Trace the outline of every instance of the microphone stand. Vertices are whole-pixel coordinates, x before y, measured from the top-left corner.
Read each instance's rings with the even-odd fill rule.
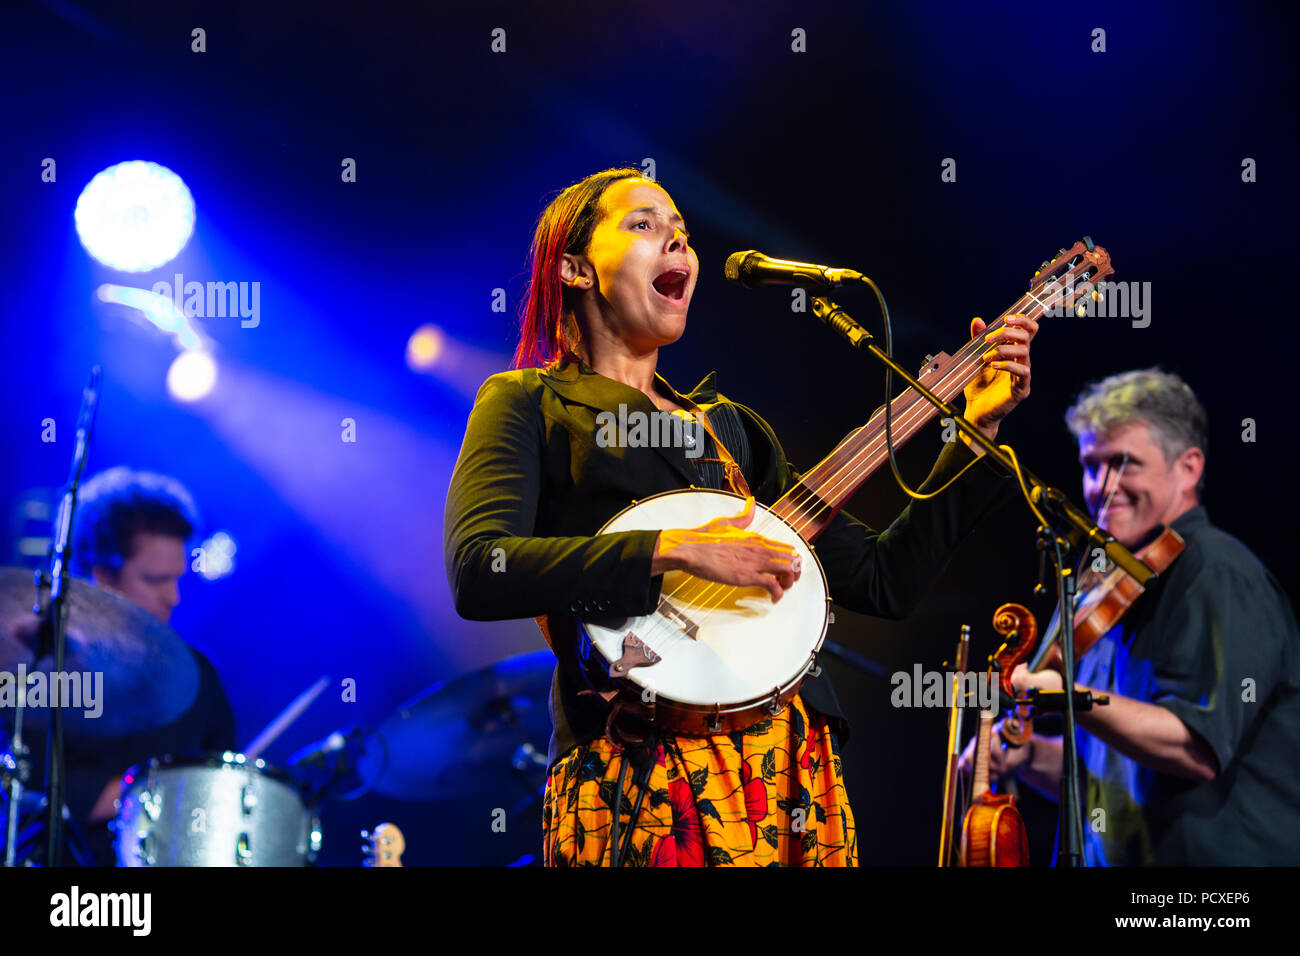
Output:
[[[1074,688],[1074,642],[1073,615],[1075,584],[1070,554],[1085,545],[1101,549],[1109,559],[1146,588],[1157,575],[1077,507],[1060,491],[1043,482],[1026,469],[1017,467],[1016,461],[920,382],[874,343],[871,334],[838,305],[825,296],[812,296],[813,313],[857,349],[867,351],[948,418],[1005,471],[1023,483],[1030,501],[1049,517],[1052,527],[1040,527],[1037,534],[1050,539],[1043,553],[1049,553],[1056,568],[1063,664],[1063,688]],[[1075,693],[1064,695],[1065,731],[1060,805],[1062,848],[1057,864],[1074,867],[1083,865],[1082,838],[1082,811],[1078,782]]]
[[[47,620],[56,676],[64,672],[68,604],[68,572],[71,555],[71,535],[80,477],[84,467],[98,404],[101,375],[100,366],[94,366],[85,389],[77,427],[73,461],[67,486],[55,522],[50,554],[49,579],[50,589]],[[63,717],[59,694],[51,694],[51,723],[47,735],[47,817],[46,867],[60,866],[65,783],[64,774]],[[38,572],[38,608],[43,575]]]

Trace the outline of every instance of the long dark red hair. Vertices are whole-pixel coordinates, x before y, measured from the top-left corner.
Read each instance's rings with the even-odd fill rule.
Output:
[[[602,197],[611,184],[625,179],[646,177],[642,171],[634,167],[616,167],[594,173],[561,191],[548,205],[538,219],[530,252],[530,277],[520,316],[520,337],[511,368],[543,368],[565,357],[575,361],[581,360],[580,347],[583,332],[577,320],[571,297],[574,293],[560,281],[560,267],[563,254],[578,255],[586,253],[597,225],[604,216]]]

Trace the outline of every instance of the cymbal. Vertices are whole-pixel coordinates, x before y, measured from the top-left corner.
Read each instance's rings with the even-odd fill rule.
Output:
[[[556,659],[551,651],[544,650],[520,655],[428,688],[407,702],[366,738],[356,766],[362,780],[377,792],[394,798],[418,800],[451,798],[490,793],[502,796],[518,783],[522,793],[535,791],[546,768],[546,757],[551,730],[548,698]]]
[[[199,668],[192,651],[172,629],[145,610],[117,594],[82,580],[69,579],[64,675],[76,675],[71,681],[51,681],[54,663],[52,654],[36,659],[38,618],[31,612],[37,596],[32,570],[0,567],[0,710],[0,722],[11,728],[18,673],[28,674],[28,705],[24,713],[24,736],[47,726],[55,686],[74,687],[80,698],[63,696],[64,733],[96,737],[113,737],[162,727],[178,719],[194,704],[199,690]],[[43,684],[45,695],[40,707],[33,704],[36,687]]]

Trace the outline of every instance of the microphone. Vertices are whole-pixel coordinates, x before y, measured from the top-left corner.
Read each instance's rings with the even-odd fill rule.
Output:
[[[774,259],[754,250],[734,252],[726,261],[723,273],[728,280],[737,282],[746,288],[770,285],[791,286],[825,290],[847,283],[860,283],[864,278],[861,273],[851,270],[787,260]]]

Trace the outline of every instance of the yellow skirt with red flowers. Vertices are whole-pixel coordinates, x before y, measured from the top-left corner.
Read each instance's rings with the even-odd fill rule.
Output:
[[[701,737],[665,734],[660,736],[647,788],[623,862],[624,866],[857,866],[855,825],[842,779],[841,757],[826,719],[796,698],[778,715],[737,733]],[[623,754],[604,737],[577,747],[558,760],[549,774],[543,809],[544,861],[547,866],[609,866],[611,829]],[[617,839],[622,848],[638,792],[630,768],[624,780]]]

